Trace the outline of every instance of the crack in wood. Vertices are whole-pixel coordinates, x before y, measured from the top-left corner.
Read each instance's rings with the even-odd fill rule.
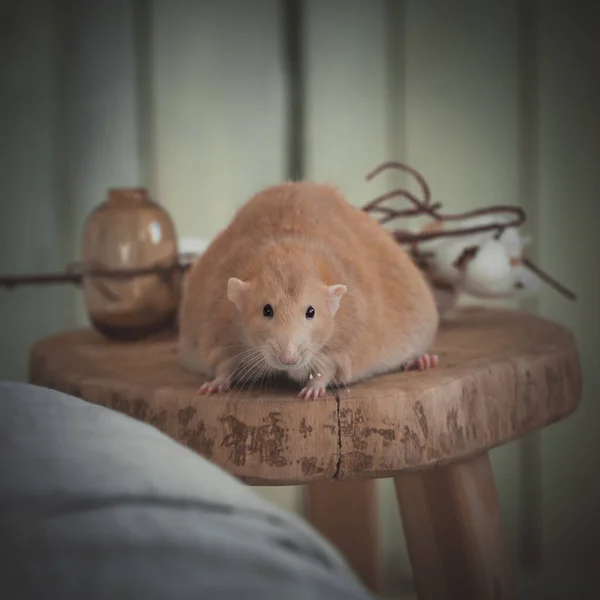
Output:
[[[340,405],[340,397],[337,391],[334,391],[336,402],[336,410],[337,432],[337,457],[335,470],[332,476],[332,479],[339,479],[341,469],[342,457],[342,433],[341,428]]]

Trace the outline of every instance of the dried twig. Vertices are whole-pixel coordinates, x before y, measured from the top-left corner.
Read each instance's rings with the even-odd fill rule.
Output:
[[[577,299],[577,296],[570,290],[542,270],[537,266],[527,257],[523,257],[521,262],[541,279],[564,296],[573,301]]]
[[[66,284],[81,285],[84,278],[123,280],[144,276],[153,275],[165,276],[177,271],[183,272],[190,268],[191,264],[183,264],[179,263],[167,266],[156,266],[133,269],[108,269],[104,268],[74,269],[74,265],[80,263],[73,263],[68,266],[65,272],[58,273],[4,276],[0,276],[0,286],[10,288],[23,285]]]
[[[412,167],[398,161],[390,161],[382,164],[365,177],[368,181],[388,168],[396,168],[407,172],[413,176],[421,187],[424,198],[420,200],[407,190],[397,189],[379,196],[362,207],[365,212],[378,212],[384,215],[378,222],[384,224],[403,217],[425,215],[440,223],[462,220],[483,215],[503,214],[515,214],[513,221],[491,223],[483,225],[450,229],[438,228],[416,232],[400,229],[392,230],[392,234],[398,243],[412,246],[410,252],[418,261],[421,267],[426,264],[423,254],[417,250],[416,243],[438,238],[462,236],[496,230],[493,238],[498,239],[506,229],[521,226],[526,220],[526,213],[522,208],[515,206],[499,205],[451,215],[443,215],[437,211],[443,206],[439,203],[431,205],[431,190],[424,177]],[[568,299],[576,300],[575,294],[546,273],[528,258],[523,257],[522,263],[545,282]],[[380,205],[385,201],[398,196],[408,199],[416,208],[400,210]]]
[[[411,167],[400,162],[388,162],[382,164],[366,176],[366,180],[370,180],[387,168],[398,168],[406,171],[413,175],[423,190],[424,198],[421,202],[409,191],[402,189],[397,189],[379,196],[367,204],[362,208],[367,212],[383,212],[386,216],[378,221],[383,224],[402,217],[426,215],[437,221],[455,221],[483,215],[510,213],[517,215],[515,219],[507,223],[501,222],[478,226],[415,233],[402,231],[400,236],[396,231],[396,238],[399,242],[412,244],[422,241],[443,237],[453,237],[496,230],[495,238],[499,238],[507,228],[521,226],[526,220],[526,212],[521,207],[499,205],[452,215],[442,215],[437,210],[443,206],[439,203],[430,206],[431,196],[430,189],[423,176]],[[399,210],[379,206],[385,201],[398,195],[406,198],[417,207],[412,210]]]
[[[366,180],[369,181],[386,169],[391,168],[397,168],[405,171],[412,175],[419,184],[422,190],[424,198],[423,203],[428,206],[431,198],[430,187],[423,176],[415,169],[405,164],[398,161],[389,161],[383,163],[366,175]]]

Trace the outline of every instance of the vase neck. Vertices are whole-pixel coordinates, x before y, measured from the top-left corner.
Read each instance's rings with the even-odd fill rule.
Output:
[[[108,203],[122,205],[127,204],[131,205],[142,204],[149,201],[148,191],[144,188],[135,188],[112,188],[108,190],[108,197],[107,199]]]

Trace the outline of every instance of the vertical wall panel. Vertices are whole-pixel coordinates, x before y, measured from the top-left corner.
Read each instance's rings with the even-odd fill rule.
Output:
[[[81,255],[81,235],[84,221],[92,208],[103,200],[109,187],[145,185],[141,178],[138,118],[137,62],[134,32],[134,0],[107,0],[100,3],[67,0],[59,3],[62,44],[62,66],[61,97],[63,140],[62,188],[69,207],[72,258],[79,259]],[[86,322],[81,295],[77,295],[76,305],[79,321]]]
[[[57,123],[56,116],[56,41],[51,3],[40,1],[22,2],[11,0],[0,5],[0,272],[17,274],[35,271],[48,271],[62,268],[65,257],[62,251],[61,237],[66,233],[60,220],[62,197],[57,193],[56,166]],[[0,288],[0,379],[26,380],[29,347],[38,338],[65,327],[68,317],[65,305],[69,290],[64,287],[24,287],[10,291]]]
[[[536,0],[519,0],[518,46],[519,146],[518,155],[520,205],[527,213],[527,231],[533,238],[527,249],[527,256],[538,263],[540,241],[539,218],[539,122],[540,94],[539,85],[538,18]],[[524,569],[531,572],[539,569],[542,559],[542,520],[541,497],[542,490],[541,477],[541,437],[538,431],[519,441],[520,458],[519,475],[519,536],[518,561]],[[539,314],[539,296],[521,299],[520,309]]]
[[[407,162],[406,66],[408,61],[406,39],[406,2],[402,0],[386,0],[383,5],[385,56],[386,119],[385,124],[385,141],[387,145],[387,154],[385,159]],[[396,492],[393,479],[379,481],[380,503],[380,528],[383,548],[384,573],[386,588],[395,593],[412,588],[412,576],[410,562],[397,502]],[[414,185],[413,179],[400,171],[389,171],[387,178],[381,181],[382,192],[402,187],[412,190],[420,196],[420,189]],[[389,226],[412,228],[416,226],[415,219],[407,219],[402,222],[393,222]],[[406,206],[402,198],[389,200],[389,205],[401,208]]]
[[[389,189],[383,176],[370,183],[365,182],[364,175],[382,161],[389,159],[387,107],[388,108],[385,35],[384,2],[377,0],[366,2],[359,0],[330,0],[326,2],[307,0],[305,20],[306,102],[306,177],[339,186],[353,204],[362,205],[380,193]]]
[[[258,189],[284,179],[286,162],[284,120],[285,97],[281,32],[281,4],[275,0],[239,1],[182,0],[177,2],[153,2],[152,35],[155,154],[153,166],[155,194],[171,211],[181,235],[213,237],[227,223],[235,209]]]
[[[516,152],[517,144],[517,3],[513,1],[501,3],[485,3],[474,0],[460,0],[450,3],[440,0],[425,2],[407,0],[406,37],[407,64],[406,68],[408,153],[412,163],[427,175],[436,198],[444,203],[450,211],[502,203],[518,202],[517,186],[518,178]]]
[[[167,207],[174,219],[179,235],[211,238],[227,225],[235,209],[261,188],[282,181],[286,176],[285,90],[281,3],[276,0],[238,1],[181,0],[177,2],[154,2],[152,6],[150,76],[152,99],[152,129],[154,153],[151,165],[152,188],[158,200]],[[288,509],[297,510],[297,488],[256,488],[262,494]]]
[[[496,204],[519,204],[518,134],[517,1],[491,3],[474,0],[459,0],[455,2],[406,0],[406,100],[407,160],[425,175],[431,186],[434,199],[444,203],[444,210],[450,213]],[[518,520],[518,444],[512,444],[492,451],[492,457],[504,520],[513,550],[516,543]],[[516,305],[512,300],[487,304]]]
[[[600,537],[600,518],[597,513],[600,502],[600,455],[597,449],[600,418],[600,270],[598,266],[600,247],[598,228],[600,221],[600,180],[598,173],[600,150],[600,82],[597,57],[600,49],[600,12],[598,4],[580,1],[569,3],[554,1],[538,2],[540,17],[540,94],[541,98],[540,147],[541,156],[540,207],[540,260],[546,269],[578,294],[577,303],[569,302],[551,290],[544,291],[541,303],[542,314],[565,324],[576,334],[584,376],[584,399],[577,413],[566,421],[549,428],[543,435],[543,503],[545,552],[548,560],[578,559],[585,550],[597,556]]]

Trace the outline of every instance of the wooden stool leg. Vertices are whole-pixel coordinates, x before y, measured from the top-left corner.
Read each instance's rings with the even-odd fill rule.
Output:
[[[357,480],[327,483],[308,484],[308,496],[307,517],[313,526],[341,552],[365,585],[375,592],[379,591],[380,567],[380,554],[378,524],[377,480]]]
[[[516,597],[489,455],[485,453],[455,464],[397,477],[395,483],[409,554],[419,600],[440,599],[475,600],[507,600]]]

